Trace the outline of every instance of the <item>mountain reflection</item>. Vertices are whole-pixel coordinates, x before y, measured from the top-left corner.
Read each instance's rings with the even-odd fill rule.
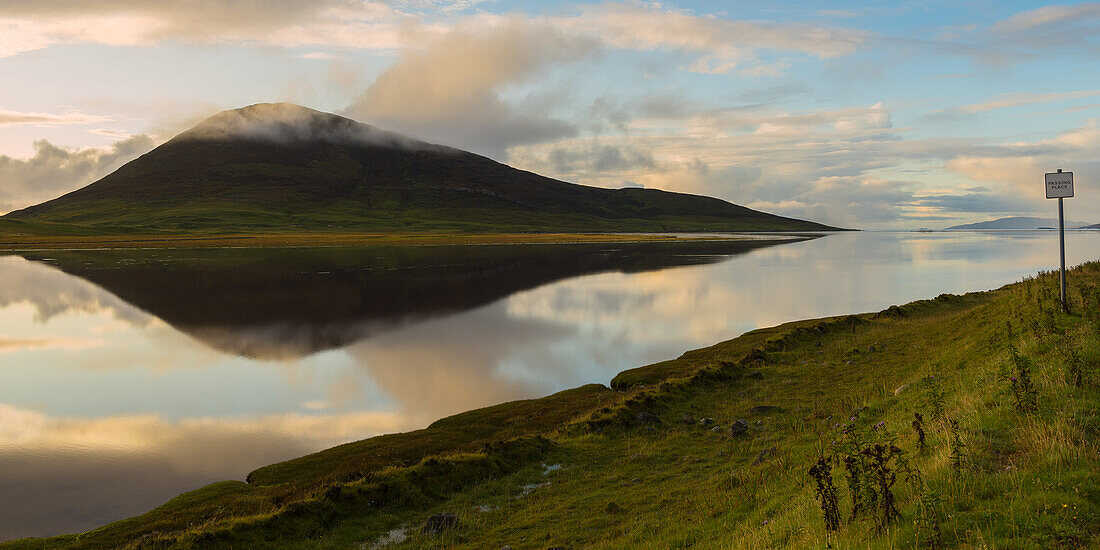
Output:
[[[333,248],[57,251],[21,253],[26,259],[44,263],[99,286],[134,307],[155,316],[216,350],[257,359],[294,359],[332,348],[339,348],[397,326],[474,309],[516,293],[567,278],[604,272],[638,272],[721,261],[735,255],[793,240],[778,238],[735,241],[708,241],[547,245],[427,246]]]

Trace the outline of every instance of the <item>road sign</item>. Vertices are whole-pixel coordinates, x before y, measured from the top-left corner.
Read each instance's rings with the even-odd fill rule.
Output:
[[[1058,169],[1056,173],[1045,173],[1046,199],[1058,198],[1059,224],[1060,272],[1060,299],[1062,310],[1068,313],[1068,305],[1066,297],[1065,249],[1064,228],[1064,220],[1063,199],[1073,197],[1073,173]]]
[[[1063,172],[1059,171],[1054,173],[1045,173],[1046,199],[1058,198],[1069,198],[1074,196],[1073,187],[1073,172]]]

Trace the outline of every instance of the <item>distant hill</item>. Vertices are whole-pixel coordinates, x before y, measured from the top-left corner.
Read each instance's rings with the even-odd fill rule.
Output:
[[[1083,227],[1083,229],[1100,229],[1100,223],[1096,224],[1090,225]]]
[[[1058,218],[1052,218],[1020,217],[1007,217],[1000,219],[970,224],[958,225],[946,228],[948,230],[1020,229],[1020,230],[1033,229],[1054,228],[1058,228]],[[1086,227],[1088,224],[1085,222],[1066,221],[1066,229],[1074,229]]]
[[[513,168],[473,153],[426,143],[338,116],[290,104],[259,104],[219,113],[92,184],[58,198],[4,215],[10,226],[71,228],[80,227],[95,232],[130,231],[159,232],[372,231],[551,232],[629,231],[634,232],[806,230],[836,229],[825,225],[760,212],[714,198],[642,188],[607,189],[571,184]]]

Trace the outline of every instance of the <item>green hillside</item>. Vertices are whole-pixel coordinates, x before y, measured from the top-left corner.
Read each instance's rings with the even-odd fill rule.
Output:
[[[796,322],[756,331],[673,360],[623,372],[607,387],[593,384],[539,399],[508,403],[445,418],[422,430],[372,438],[256,470],[243,482],[223,482],[187,493],[146,514],[81,535],[11,542],[3,548],[664,548],[1096,548],[1100,543],[1100,308],[1100,262],[1071,271],[1071,314],[1059,312],[1057,278],[1050,273],[990,292],[941,296],[874,313]]]
[[[56,199],[0,217],[0,232],[63,234],[157,232],[183,233],[301,231],[354,232],[581,232],[754,231],[834,229],[820,224],[772,215],[708,197],[637,188],[613,190],[571,184],[513,168],[475,154],[421,142],[340,117],[289,104],[260,104],[220,113],[94,183]]]

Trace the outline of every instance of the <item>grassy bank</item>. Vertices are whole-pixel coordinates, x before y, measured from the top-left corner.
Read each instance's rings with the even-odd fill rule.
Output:
[[[540,399],[508,403],[443,419],[424,430],[355,442],[251,472],[247,482],[222,482],[182,495],[156,510],[82,535],[14,541],[4,548],[116,548],[204,547],[367,548],[517,548],[923,548],[1082,548],[1100,544],[1100,263],[1075,268],[1070,277],[1071,314],[1057,308],[1057,277],[1045,274],[990,292],[942,296],[873,313],[791,323],[757,331],[668,361],[620,373],[608,388],[593,384]],[[423,528],[431,517],[446,513],[448,527],[437,533]]]

